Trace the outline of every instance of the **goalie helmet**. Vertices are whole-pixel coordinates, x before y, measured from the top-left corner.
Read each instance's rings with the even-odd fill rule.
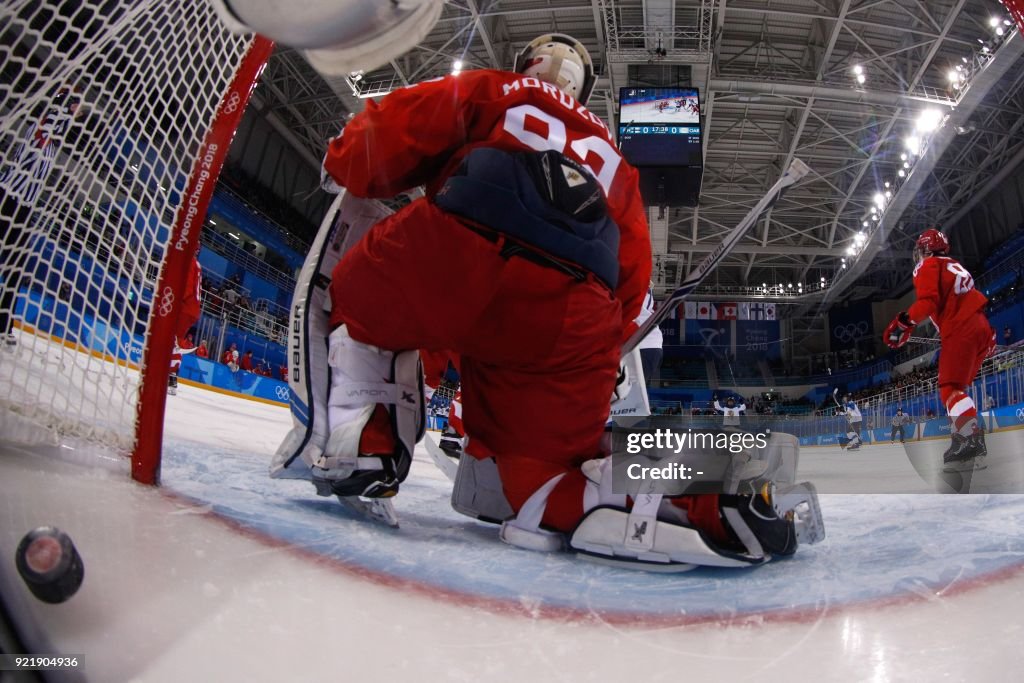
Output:
[[[915,262],[919,262],[926,256],[934,254],[947,254],[950,249],[950,244],[946,235],[942,232],[934,228],[929,228],[922,233],[918,238],[915,244],[914,257]]]
[[[586,105],[596,83],[592,59],[584,46],[578,41],[567,35],[555,33],[542,35],[530,42],[515,57],[514,72],[534,77],[556,86],[563,91],[573,96],[579,103]]]

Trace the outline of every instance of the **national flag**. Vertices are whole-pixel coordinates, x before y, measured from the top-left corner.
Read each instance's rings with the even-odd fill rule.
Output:
[[[718,308],[718,319],[723,320],[736,320],[738,313],[737,303],[721,303]]]
[[[742,302],[738,304],[738,313],[737,320],[750,320],[750,304],[746,302]]]
[[[686,301],[685,304],[685,319],[697,319],[697,303],[692,301]]]
[[[715,308],[712,304],[705,302],[698,302],[697,307],[697,319],[703,320],[714,319],[716,314]]]
[[[769,320],[773,321],[776,320],[776,307],[774,303],[770,303],[765,305],[765,320]]]
[[[766,312],[765,311],[766,305],[761,303],[751,303],[749,306],[749,320],[765,320]]]

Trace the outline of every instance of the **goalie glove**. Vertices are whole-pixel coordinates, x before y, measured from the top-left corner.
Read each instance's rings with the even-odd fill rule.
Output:
[[[613,404],[617,401],[621,401],[625,399],[630,392],[631,387],[630,382],[630,377],[628,369],[624,362],[620,362],[616,382],[611,399]]]
[[[898,349],[907,343],[916,324],[909,316],[907,312],[900,312],[887,327],[884,336],[885,343],[892,349]]]

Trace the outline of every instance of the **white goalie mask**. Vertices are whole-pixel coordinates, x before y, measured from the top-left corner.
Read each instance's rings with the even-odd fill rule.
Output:
[[[596,80],[592,60],[586,48],[578,41],[564,34],[545,34],[531,41],[516,57],[513,71],[528,76],[532,76],[551,84],[571,95],[581,104],[586,104],[593,90]]]
[[[375,69],[415,47],[434,27],[442,11],[443,0],[309,0],[301,2],[269,2],[265,0],[208,0],[230,32],[241,34],[258,33],[280,44],[301,49],[312,66],[325,75],[346,75],[354,72]]]

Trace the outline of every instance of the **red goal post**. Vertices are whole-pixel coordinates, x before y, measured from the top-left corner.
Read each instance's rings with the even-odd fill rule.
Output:
[[[233,137],[261,73],[273,49],[273,42],[258,36],[252,42],[218,108],[205,140],[198,150],[184,199],[178,209],[150,313],[151,317],[143,355],[144,380],[140,387],[140,397],[137,404],[136,441],[132,459],[132,477],[142,483],[153,484],[158,483],[168,376],[174,341],[176,323],[180,310],[181,294],[185,291],[187,271],[200,246],[200,232],[214,189]]]
[[[0,223],[0,315],[13,332],[0,357],[0,441],[31,444],[71,444],[130,455],[132,477],[147,484],[158,484],[167,382],[175,328],[188,268],[196,253],[207,208],[234,133],[274,45],[264,38],[229,34],[206,0],[83,0],[73,3],[43,0],[6,2],[0,9]]]

